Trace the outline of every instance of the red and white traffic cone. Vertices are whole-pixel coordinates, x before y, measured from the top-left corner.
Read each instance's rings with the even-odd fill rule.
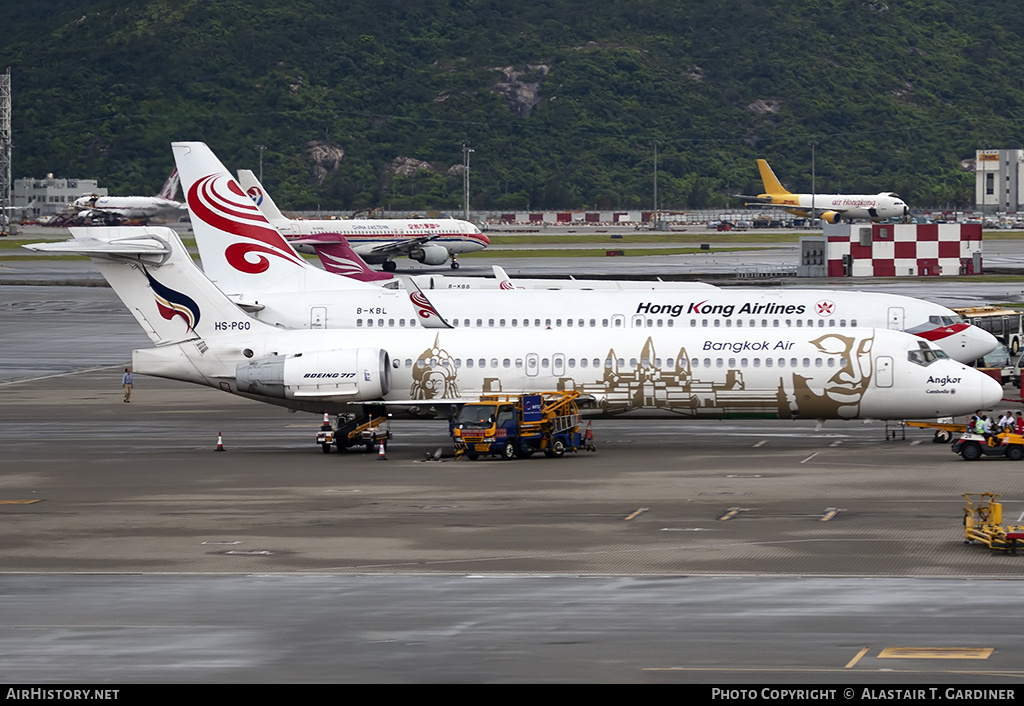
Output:
[[[218,452],[224,452],[225,448],[223,447],[222,436],[221,432],[218,432],[218,436],[215,451]]]
[[[385,448],[386,437],[382,437],[379,439],[378,456],[378,461],[386,461],[386,446]]]
[[[331,426],[328,412],[325,411],[324,413],[322,425],[322,430],[329,430]]]

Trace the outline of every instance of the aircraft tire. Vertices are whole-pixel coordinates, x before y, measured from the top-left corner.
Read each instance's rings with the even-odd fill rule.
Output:
[[[962,445],[960,452],[963,459],[967,461],[974,461],[979,459],[982,454],[981,448],[977,442],[967,442]]]
[[[460,264],[457,262],[453,261],[450,266],[452,270],[457,270],[460,268]]]

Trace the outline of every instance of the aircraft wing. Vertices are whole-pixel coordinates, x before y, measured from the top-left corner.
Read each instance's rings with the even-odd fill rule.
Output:
[[[402,254],[410,252],[423,245],[440,237],[440,234],[410,238],[404,238],[392,241],[376,246],[369,251],[369,254],[375,255],[389,255],[394,253],[398,253]]]

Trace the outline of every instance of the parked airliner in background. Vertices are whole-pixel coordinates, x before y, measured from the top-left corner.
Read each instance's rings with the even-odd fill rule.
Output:
[[[107,196],[85,195],[77,199],[68,206],[69,211],[77,212],[80,218],[100,218],[108,221],[145,221],[152,218],[171,220],[177,220],[187,214],[186,204],[175,200],[179,185],[178,171],[175,167],[157,196]]]
[[[422,292],[394,290],[338,277],[313,266],[300,257],[242,193],[240,187],[209,150],[192,149],[196,143],[174,143],[173,148],[185,191],[203,195],[191,201],[190,217],[206,275],[231,298],[261,321],[286,328],[346,328],[403,329],[420,327],[499,328],[525,329],[520,335],[539,329],[605,330],[679,328],[773,330],[783,328],[828,330],[866,326],[908,331],[935,342],[955,360],[972,361],[997,347],[993,335],[962,322],[953,311],[934,303],[897,295],[825,290],[739,288],[700,290],[545,291],[525,290],[460,292],[434,289],[426,301]],[[99,230],[92,237],[107,237]]]
[[[385,271],[395,271],[397,267],[394,258],[404,256],[422,264],[441,265],[450,260],[451,269],[459,269],[456,255],[485,249],[489,243],[488,238],[471,222],[455,219],[355,219],[339,220],[289,219],[285,217],[252,172],[248,170],[239,170],[239,182],[264,215],[283,236],[290,238],[325,233],[337,233],[343,235],[358,254],[369,264],[380,264]],[[196,151],[210,151],[204,143],[177,143]],[[193,198],[187,195],[190,205]]]
[[[815,217],[831,223],[861,219],[876,221],[891,218],[905,218],[909,213],[909,208],[897,194],[884,192],[872,195],[800,194],[791,193],[783,187],[766,161],[758,158],[757,162],[765,192],[757,196],[741,195],[735,196],[747,201],[746,206],[757,207],[778,207],[789,213],[803,217]]]
[[[722,418],[898,419],[952,416],[992,407],[1001,401],[1003,388],[988,376],[952,360],[926,340],[899,331],[871,329],[679,327],[625,328],[610,336],[606,329],[541,327],[528,333],[511,328],[438,330],[383,328],[356,330],[286,330],[265,324],[243,313],[197,268],[175,232],[167,227],[109,229],[105,240],[90,238],[91,229],[73,228],[74,241],[58,244],[90,257],[156,346],[133,351],[134,372],[204,385],[245,397],[298,410],[337,413],[365,403],[428,407],[440,411],[487,393],[516,394],[544,390],[577,389],[597,413]],[[53,250],[45,244],[34,244],[32,249]],[[357,299],[362,292],[339,293]]]

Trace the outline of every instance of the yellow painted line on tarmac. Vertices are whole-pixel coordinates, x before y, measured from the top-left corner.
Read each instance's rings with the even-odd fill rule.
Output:
[[[0,500],[0,505],[23,505],[32,504],[36,503],[41,502],[41,499],[33,499],[29,500]]]
[[[762,440],[753,445],[753,448],[758,448],[766,444],[768,440]]]
[[[832,508],[826,508],[826,511],[820,519],[821,522],[826,522],[832,519],[840,512],[840,508],[830,507]]]
[[[931,647],[891,647],[882,649],[877,658],[884,659],[987,659],[994,653],[994,648]]]
[[[845,665],[844,669],[849,669],[853,667],[866,655],[870,648],[866,647],[856,653],[858,654]]]
[[[631,520],[644,513],[648,511],[649,508],[640,508],[635,511],[629,515],[624,518],[627,521]]]

